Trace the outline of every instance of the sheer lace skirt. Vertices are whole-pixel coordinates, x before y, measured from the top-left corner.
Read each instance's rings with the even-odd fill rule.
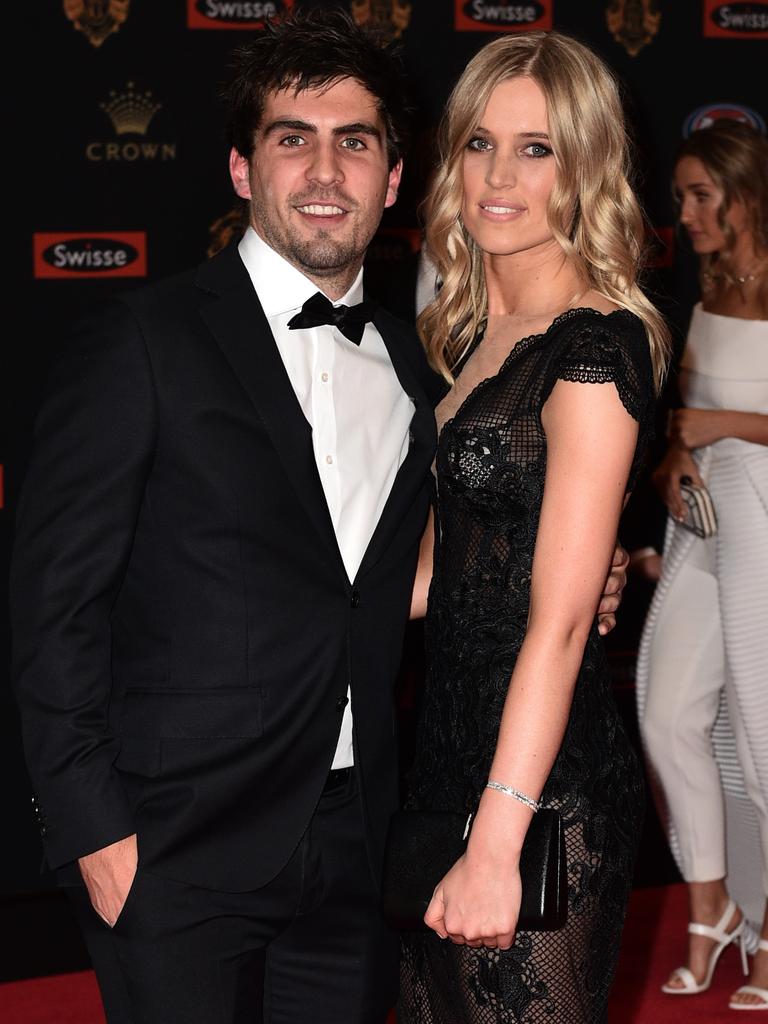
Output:
[[[398,1009],[398,1024],[603,1024],[606,1020],[608,993],[615,969],[624,911],[629,892],[632,863],[631,852],[612,842],[607,820],[597,829],[606,836],[605,848],[598,852],[584,834],[595,831],[593,819],[586,829],[582,810],[575,820],[566,821],[566,845],[569,881],[569,915],[565,927],[557,932],[519,932],[511,949],[505,951],[485,948],[475,949],[439,939],[432,931],[403,935],[400,1003]]]

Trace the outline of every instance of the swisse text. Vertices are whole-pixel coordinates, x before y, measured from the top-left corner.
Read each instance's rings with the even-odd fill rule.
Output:
[[[34,278],[78,280],[84,278],[147,277],[147,234],[143,231],[100,232],[96,231],[44,232],[33,233]]]
[[[249,0],[198,0],[197,7],[198,11],[210,19],[237,20],[263,20],[275,16],[282,11],[283,5],[275,2],[249,2]]]
[[[544,13],[544,9],[540,3],[518,4],[492,4],[486,3],[481,0],[472,0],[464,5],[464,15],[476,21],[487,23],[510,24],[532,24],[541,18]]]
[[[750,32],[763,32],[768,30],[768,5],[761,3],[736,3],[717,7],[712,13],[712,19],[717,27],[724,30]]]
[[[137,259],[139,253],[133,246],[115,242],[110,245],[109,240],[97,239],[84,239],[70,242],[60,242],[47,248],[43,253],[43,260],[59,270],[73,270],[106,271],[126,267]]]

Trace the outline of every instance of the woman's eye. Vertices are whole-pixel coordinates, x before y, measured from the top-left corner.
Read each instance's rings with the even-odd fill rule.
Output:
[[[527,154],[535,158],[542,158],[551,155],[552,151],[550,148],[541,143],[532,143],[523,151]]]
[[[472,137],[467,144],[467,148],[472,150],[484,152],[492,148],[490,143],[487,139],[480,137]]]

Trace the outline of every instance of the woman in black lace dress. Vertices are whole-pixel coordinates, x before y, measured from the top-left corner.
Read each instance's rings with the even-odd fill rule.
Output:
[[[650,427],[655,390],[663,372],[667,341],[663,321],[635,283],[641,255],[642,219],[626,177],[626,143],[622,112],[614,82],[604,65],[584,46],[557,34],[532,33],[496,39],[471,61],[448,102],[441,160],[429,201],[427,244],[444,284],[419,321],[433,364],[453,386],[438,410],[436,529],[424,537],[413,614],[427,614],[428,674],[409,806],[476,813],[467,851],[439,884],[424,920],[432,930],[404,935],[400,1024],[583,1024],[604,1021],[631,878],[642,800],[640,773],[615,707],[595,615],[625,496],[634,482]],[[554,933],[515,932],[520,899],[519,852],[537,800],[562,812],[568,857],[569,911],[565,929]]]

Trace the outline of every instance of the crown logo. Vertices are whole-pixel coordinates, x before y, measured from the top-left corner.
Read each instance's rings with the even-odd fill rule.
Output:
[[[120,135],[130,133],[142,135],[146,134],[151,121],[163,104],[154,102],[150,90],[141,94],[136,92],[133,82],[129,82],[126,87],[126,91],[118,94],[114,90],[110,92],[110,99],[106,102],[100,104],[100,108],[110,117],[116,133]]]

